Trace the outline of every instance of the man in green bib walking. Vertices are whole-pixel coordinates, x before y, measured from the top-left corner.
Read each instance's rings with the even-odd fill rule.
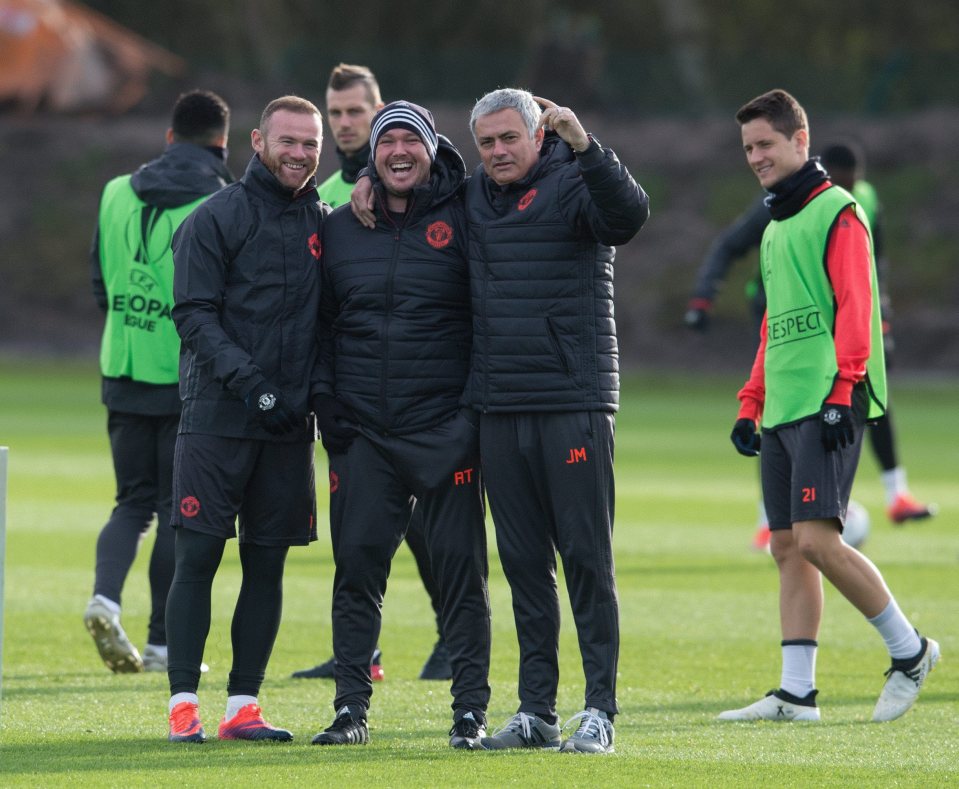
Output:
[[[814,670],[823,607],[822,575],[867,618],[883,638],[892,661],[872,721],[891,721],[908,712],[940,654],[938,642],[920,636],[895,602],[874,564],[840,539],[866,422],[882,416],[886,403],[886,384],[873,242],[865,213],[850,193],[832,183],[817,161],[809,159],[809,131],[805,111],[791,94],[775,89],[748,102],[736,114],[748,163],[765,190],[772,219],[762,237],[760,264],[767,300],[757,353],[748,382],[737,394],[741,404],[731,438],[738,452],[749,457],[761,454],[762,489],[771,531],[770,549],[779,569],[782,642],[781,685],[750,706],[721,713],[721,720],[820,721]]]
[[[170,525],[173,457],[181,406],[178,390],[179,337],[171,317],[173,264],[170,242],[181,222],[208,196],[234,180],[225,163],[230,110],[222,98],[208,91],[193,91],[179,96],[166,137],[167,147],[163,154],[132,173],[114,178],[104,188],[90,258],[93,292],[106,317],[101,347],[102,399],[108,410],[108,428],[117,482],[116,505],[97,542],[94,593],[83,618],[104,663],[114,672],[167,671],[165,605],[174,571],[174,532]],[[156,514],[158,527],[149,567],[151,613],[146,647],[142,656],[126,635],[120,622],[121,592],[141,540]]]

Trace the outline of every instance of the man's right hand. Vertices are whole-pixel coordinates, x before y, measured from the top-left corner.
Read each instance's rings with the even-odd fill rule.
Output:
[[[342,454],[346,451],[358,431],[349,423],[356,420],[350,410],[333,396],[323,394],[312,397],[311,405],[320,431],[322,444],[329,454]]]
[[[300,425],[305,426],[305,421],[299,418],[289,406],[280,390],[265,380],[253,389],[246,397],[244,401],[254,420],[268,432],[274,435],[282,435],[290,432]]]
[[[699,331],[704,331],[708,328],[709,314],[712,308],[712,304],[711,300],[704,298],[694,298],[689,301],[684,317],[684,322],[687,327]]]
[[[749,457],[753,457],[760,454],[761,444],[761,437],[757,430],[757,423],[751,419],[745,418],[739,418],[735,423],[730,438],[736,449],[740,454]]]
[[[375,228],[376,223],[373,211],[374,205],[374,197],[372,189],[372,180],[365,175],[358,178],[351,195],[350,203],[353,214],[362,225],[371,229]]]

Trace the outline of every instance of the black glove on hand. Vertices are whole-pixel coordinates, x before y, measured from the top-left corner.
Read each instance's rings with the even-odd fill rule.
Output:
[[[289,406],[281,392],[269,382],[265,381],[253,389],[246,397],[244,402],[258,424],[273,435],[282,435],[293,430],[299,425],[304,423]]]
[[[749,457],[760,455],[761,442],[761,438],[760,434],[756,432],[756,424],[752,419],[740,418],[735,423],[730,438],[736,449],[740,454]]]
[[[851,446],[854,442],[855,436],[851,406],[826,402],[822,407],[820,414],[821,439],[826,452],[834,451],[839,447]]]
[[[355,420],[349,409],[334,397],[330,395],[316,395],[311,403],[321,435],[321,442],[329,454],[341,454],[346,451],[358,431],[348,423]]]
[[[709,321],[709,314],[713,303],[709,299],[701,298],[693,298],[688,303],[686,312],[684,314],[684,322],[687,327],[699,331],[706,331]]]

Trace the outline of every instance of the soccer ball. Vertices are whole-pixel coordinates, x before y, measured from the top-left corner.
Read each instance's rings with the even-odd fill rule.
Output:
[[[850,546],[856,548],[860,547],[868,536],[870,528],[870,517],[866,507],[851,499],[848,503],[844,528],[841,537]]]

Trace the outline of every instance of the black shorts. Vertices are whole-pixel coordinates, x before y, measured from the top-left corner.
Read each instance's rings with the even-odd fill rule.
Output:
[[[762,437],[761,463],[763,499],[771,530],[791,528],[793,523],[812,520],[825,520],[837,518],[843,523],[859,459],[863,436],[863,425],[857,424],[854,444],[827,453],[821,442],[819,420],[814,418],[768,432],[764,431]]]
[[[236,523],[238,517],[240,542],[269,546],[305,545],[317,539],[314,467],[314,447],[312,442],[286,443],[195,434],[179,434],[177,438],[174,462],[173,505],[172,523],[175,528],[183,527],[228,539],[237,536]]]

